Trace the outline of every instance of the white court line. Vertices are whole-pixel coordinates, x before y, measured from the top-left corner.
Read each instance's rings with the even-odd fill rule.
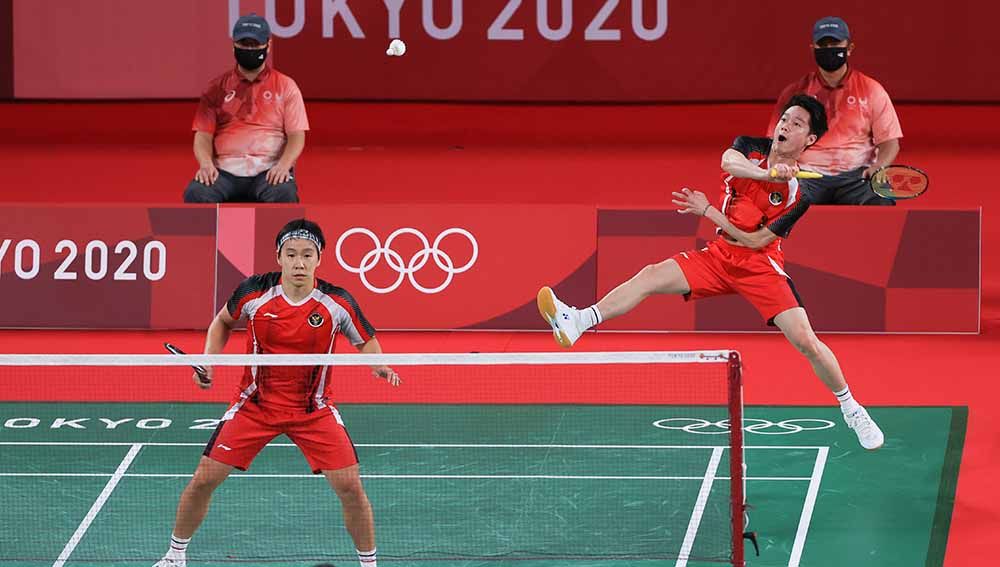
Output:
[[[709,461],[691,516],[675,567],[686,567],[702,517],[723,453],[722,448],[714,449]]]
[[[421,444],[417,443],[409,444],[396,443],[392,444],[372,444],[356,443],[355,447],[388,448],[540,448],[549,449],[553,448],[586,449],[712,449],[729,449],[729,445],[604,445],[580,444]],[[136,445],[145,446],[183,446],[204,447],[206,443],[176,442],[43,442],[20,441],[0,441],[0,446],[128,446]],[[821,446],[744,446],[745,449],[818,450]],[[296,447],[295,443],[271,443],[266,447]]]
[[[62,567],[66,562],[87,531],[92,522],[108,499],[127,470],[142,448],[141,444],[133,444],[100,494],[63,549],[57,560],[53,563],[53,567]]]
[[[829,447],[819,447],[815,463],[795,538],[789,562],[787,567],[799,567],[809,526],[818,494],[820,484],[829,452]]]
[[[362,474],[361,478],[392,479],[549,479],[612,480],[679,480],[704,481],[704,476],[609,476],[587,475],[420,475]],[[114,475],[110,473],[86,473],[2,472],[0,477],[109,477]],[[323,475],[305,474],[278,474],[236,473],[228,478],[311,478],[324,479]],[[128,478],[190,478],[192,473],[127,473],[120,476]],[[812,477],[749,477],[747,481],[811,481]],[[730,480],[729,476],[716,476],[715,480]]]

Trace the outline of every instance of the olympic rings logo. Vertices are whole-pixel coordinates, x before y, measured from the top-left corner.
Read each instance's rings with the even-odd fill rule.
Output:
[[[431,244],[426,236],[415,228],[400,228],[391,233],[383,245],[375,233],[365,228],[352,228],[341,235],[336,244],[335,253],[340,266],[349,272],[358,274],[365,287],[374,293],[387,294],[395,290],[408,278],[412,286],[419,291],[426,294],[435,294],[441,292],[450,285],[455,275],[468,271],[475,263],[478,257],[478,242],[469,231],[459,228],[450,228],[441,232]],[[444,238],[453,234],[464,236],[472,245],[472,253],[470,259],[462,266],[456,267],[451,257],[439,248]],[[341,249],[345,240],[355,234],[364,235],[370,239],[375,247],[364,255],[358,266],[353,266],[344,260]],[[383,257],[389,267],[396,271],[398,277],[393,283],[385,287],[376,286],[368,280],[366,274],[377,266]],[[432,259],[437,267],[446,274],[444,281],[436,287],[425,287],[416,280],[415,273],[423,268]],[[398,237],[406,234],[413,235],[419,240],[423,247],[406,262],[399,253],[392,249],[392,243]]]
[[[752,418],[745,418],[743,430],[749,433],[765,435],[788,435],[808,431],[816,431],[828,429],[835,427],[835,422],[823,419],[810,419],[806,418],[781,420],[777,422],[764,419]],[[667,418],[653,422],[653,426],[661,429],[682,431],[693,434],[710,435],[727,434],[730,430],[730,421],[726,419],[713,422],[708,420],[697,418]]]

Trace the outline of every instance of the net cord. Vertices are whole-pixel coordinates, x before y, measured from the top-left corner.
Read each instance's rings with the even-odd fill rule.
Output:
[[[404,366],[548,365],[623,364],[727,364],[733,351],[672,351],[523,353],[355,354],[270,354],[248,355],[219,354],[215,355],[89,354],[0,354],[0,366],[186,366],[190,365],[231,366],[367,366],[381,365]]]

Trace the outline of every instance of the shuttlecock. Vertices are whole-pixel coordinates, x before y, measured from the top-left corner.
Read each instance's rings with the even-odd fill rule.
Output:
[[[406,50],[406,45],[402,40],[398,39],[393,39],[390,43],[386,53],[389,56],[403,56]]]

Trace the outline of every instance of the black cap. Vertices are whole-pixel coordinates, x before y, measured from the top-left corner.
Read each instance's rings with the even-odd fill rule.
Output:
[[[845,21],[839,17],[831,16],[827,16],[815,22],[812,35],[814,43],[818,43],[821,38],[830,37],[838,41],[850,39],[850,31]]]
[[[249,15],[241,16],[237,21],[233,29],[233,38],[235,42],[244,39],[252,39],[262,44],[267,43],[270,35],[270,29],[266,19],[254,13],[250,13]]]

